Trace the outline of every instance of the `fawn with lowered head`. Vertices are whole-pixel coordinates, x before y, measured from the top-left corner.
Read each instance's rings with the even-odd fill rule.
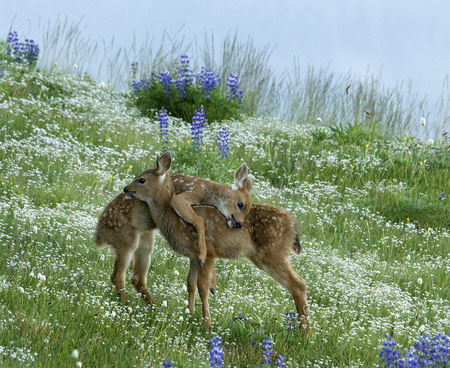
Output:
[[[209,180],[183,175],[173,175],[171,180],[175,183],[179,181],[183,186],[183,190],[176,191],[172,196],[171,201],[171,205],[178,215],[196,228],[198,235],[198,241],[199,253],[198,262],[202,267],[206,259],[207,250],[205,238],[205,226],[204,222],[195,212],[191,206],[194,205],[210,205],[217,208],[225,217],[230,228],[241,228],[243,220],[250,210],[252,205],[251,197],[249,193],[252,181],[248,174],[248,169],[246,163],[243,163],[240,168],[236,171],[233,186],[214,182]]]
[[[201,301],[205,327],[209,328],[211,324],[208,301],[208,293],[216,258],[236,259],[245,256],[259,268],[265,271],[281,284],[287,288],[293,297],[300,320],[302,334],[310,334],[309,311],[306,296],[306,286],[303,280],[293,269],[289,261],[289,251],[292,249],[297,252],[301,251],[295,217],[287,211],[271,206],[254,204],[242,225],[241,231],[234,231],[225,224],[222,216],[215,208],[204,206],[194,208],[195,213],[205,222],[206,231],[207,257],[203,268],[198,266],[196,247],[199,235],[192,226],[181,219],[171,205],[171,199],[176,190],[168,172],[171,164],[170,152],[166,152],[161,158],[158,154],[155,168],[145,170],[130,184],[124,188],[125,195],[131,198],[136,198],[147,203],[151,218],[174,251],[191,259],[188,277],[189,310],[194,311],[194,296],[197,286]]]

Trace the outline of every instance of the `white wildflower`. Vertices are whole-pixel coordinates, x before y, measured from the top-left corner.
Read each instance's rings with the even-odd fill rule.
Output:
[[[105,260],[105,255],[103,254],[100,255],[100,260],[103,261]]]
[[[32,228],[33,233],[36,234],[37,234],[38,230],[38,228],[35,224]]]
[[[79,351],[76,349],[72,351],[72,358],[77,359],[78,359],[79,355]]]
[[[164,300],[162,303],[162,307],[166,308],[168,306],[167,301]]]
[[[408,254],[406,257],[406,261],[408,261],[408,263],[411,259],[411,255]]]
[[[180,323],[181,322],[184,320],[183,316],[180,316],[179,319]]]
[[[418,330],[419,333],[423,333],[424,332],[426,328],[425,325],[421,325]]]
[[[33,271],[31,271],[29,275],[30,277],[34,277],[35,276]]]
[[[187,288],[186,285],[183,285],[182,290],[183,292],[187,292]]]
[[[422,278],[418,278],[417,281],[419,285],[422,285],[423,283],[423,279]]]
[[[185,314],[189,314],[190,312],[190,311],[187,307],[185,310]]]
[[[45,282],[46,280],[46,276],[44,274],[38,273],[37,277],[41,282]]]
[[[426,120],[423,116],[420,120],[420,124],[423,126],[426,126]]]
[[[433,145],[434,144],[434,140],[433,139],[429,139],[428,141],[428,145]]]
[[[82,362],[80,361],[79,361],[76,363],[76,367],[79,368],[83,367],[82,366]]]
[[[176,270],[175,269],[173,273],[175,276],[179,276],[179,272]]]
[[[20,287],[19,285],[18,290],[20,293],[24,293],[24,291],[23,287]]]

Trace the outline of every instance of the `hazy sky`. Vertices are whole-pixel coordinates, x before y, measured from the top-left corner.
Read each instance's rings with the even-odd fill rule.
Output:
[[[256,44],[262,46],[268,43],[276,47],[270,60],[274,70],[281,71],[293,64],[294,57],[298,58],[301,66],[328,67],[330,71],[345,74],[350,70],[357,75],[365,75],[367,70],[376,73],[381,72],[383,82],[388,87],[393,87],[399,81],[412,80],[414,89],[422,96],[429,95],[433,100],[440,96],[444,78],[450,71],[450,2],[445,1],[389,0],[304,1],[300,0],[243,0],[210,1],[194,0],[137,0],[133,1],[115,0],[102,1],[22,0],[15,2],[0,0],[0,13],[1,35],[6,36],[11,24],[18,33],[38,40],[38,23],[66,16],[77,22],[83,16],[82,24],[86,26],[86,33],[94,40],[110,40],[114,36],[117,45],[131,44],[135,33],[142,41],[147,35],[159,37],[165,29],[172,35],[183,26],[182,33],[187,40],[202,39],[204,32],[212,32],[219,43],[227,33],[237,30],[239,37],[245,40],[252,35]]]

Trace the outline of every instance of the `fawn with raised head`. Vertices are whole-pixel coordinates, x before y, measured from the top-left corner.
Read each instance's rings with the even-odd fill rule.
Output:
[[[295,217],[287,211],[271,206],[254,204],[243,223],[241,231],[234,231],[225,224],[222,216],[215,208],[205,206],[193,208],[197,215],[204,220],[206,231],[207,255],[204,267],[198,267],[196,247],[198,236],[194,228],[179,217],[171,205],[171,199],[176,190],[168,172],[171,164],[170,152],[166,152],[161,158],[158,154],[155,168],[145,170],[130,184],[124,188],[125,195],[131,198],[136,198],[147,203],[151,218],[174,251],[191,259],[190,268],[187,280],[190,312],[194,310],[194,297],[197,286],[201,300],[204,321],[206,329],[212,325],[208,302],[208,292],[216,258],[236,259],[240,257],[245,257],[252,261],[257,267],[265,271],[289,290],[294,300],[300,321],[302,334],[310,334],[309,311],[306,296],[306,286],[303,280],[293,269],[289,261],[289,252],[292,248],[296,253],[301,251]]]
[[[199,252],[198,261],[200,266],[203,266],[206,259],[207,250],[205,238],[205,225],[203,220],[195,212],[192,208],[192,205],[210,205],[218,209],[225,217],[230,228],[241,228],[245,217],[251,209],[252,204],[251,197],[249,193],[252,181],[248,174],[248,168],[244,162],[236,172],[233,186],[214,182],[209,180],[185,175],[173,175],[172,180],[175,184],[179,181],[184,189],[176,191],[172,196],[171,204],[176,213],[187,222],[191,224],[196,228],[198,235],[198,246]]]

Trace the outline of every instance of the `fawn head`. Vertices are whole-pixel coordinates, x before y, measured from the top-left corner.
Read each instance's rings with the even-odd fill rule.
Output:
[[[226,198],[220,209],[227,219],[227,223],[230,228],[241,228],[246,215],[250,212],[252,205],[251,197],[249,192],[252,186],[252,177],[248,173],[248,168],[246,163],[243,163],[235,173],[234,184],[231,188],[230,194]]]
[[[170,194],[172,182],[169,180],[165,180],[166,176],[171,165],[171,155],[169,150],[161,157],[158,153],[155,168],[145,170],[131,183],[124,187],[123,192],[127,194],[126,198],[136,198],[142,201],[149,202],[161,195],[164,195],[164,192]]]

